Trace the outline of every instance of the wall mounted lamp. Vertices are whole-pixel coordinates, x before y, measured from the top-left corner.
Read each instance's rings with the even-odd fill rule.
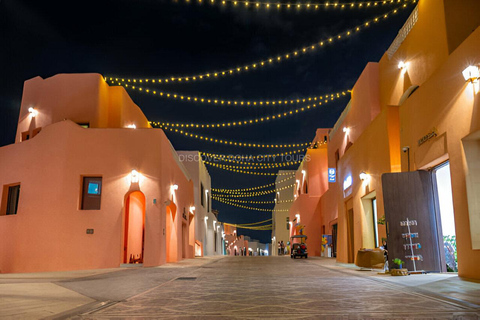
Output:
[[[350,128],[346,127],[344,127],[343,130],[343,132],[347,134],[347,136],[350,132]]]
[[[480,77],[480,71],[478,66],[475,66],[469,65],[462,73],[465,80],[465,81],[473,83],[479,82],[478,81]]]
[[[139,181],[139,175],[141,175],[137,172],[139,171],[133,170],[132,169],[130,176],[131,183],[138,183]]]
[[[34,116],[38,115],[38,111],[33,108],[34,107],[29,107],[28,110],[29,114],[30,112],[31,117],[36,117]]]
[[[361,172],[359,176],[360,180],[363,181],[369,181],[370,179],[370,175],[364,172]]]

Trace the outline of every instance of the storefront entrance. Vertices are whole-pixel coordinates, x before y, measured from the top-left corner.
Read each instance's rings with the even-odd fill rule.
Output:
[[[444,236],[450,239],[455,236],[454,227],[452,198],[449,165],[448,161],[430,171],[420,171],[384,174],[382,178],[387,234],[387,242],[390,261],[394,258],[399,258],[405,262],[405,266],[409,271],[447,272],[446,250],[452,271],[456,267],[455,258],[455,245],[450,241],[444,241]]]
[[[145,227],[145,197],[143,193],[139,191],[136,191],[129,194],[126,199],[125,206],[125,216],[123,252],[123,263],[143,263],[144,255]]]

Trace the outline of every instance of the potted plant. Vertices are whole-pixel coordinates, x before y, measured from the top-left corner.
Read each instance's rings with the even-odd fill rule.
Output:
[[[396,259],[393,259],[393,263],[394,263],[396,269],[402,269],[402,266],[405,262],[398,258],[394,258]]]

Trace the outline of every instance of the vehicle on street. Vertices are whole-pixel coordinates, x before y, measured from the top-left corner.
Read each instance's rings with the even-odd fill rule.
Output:
[[[303,257],[308,258],[308,254],[307,247],[305,242],[307,238],[307,236],[303,235],[296,235],[291,237],[292,242],[291,257],[292,259],[296,259],[298,257]],[[296,241],[298,242],[293,242]]]

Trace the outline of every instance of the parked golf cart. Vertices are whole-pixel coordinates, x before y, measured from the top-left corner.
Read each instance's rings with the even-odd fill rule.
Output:
[[[307,238],[307,236],[303,235],[296,235],[291,237],[292,248],[291,249],[291,258],[294,259],[298,257],[303,257],[308,258],[308,256],[307,247],[305,242]],[[296,239],[300,239],[300,243],[296,242],[294,243],[295,238]]]

